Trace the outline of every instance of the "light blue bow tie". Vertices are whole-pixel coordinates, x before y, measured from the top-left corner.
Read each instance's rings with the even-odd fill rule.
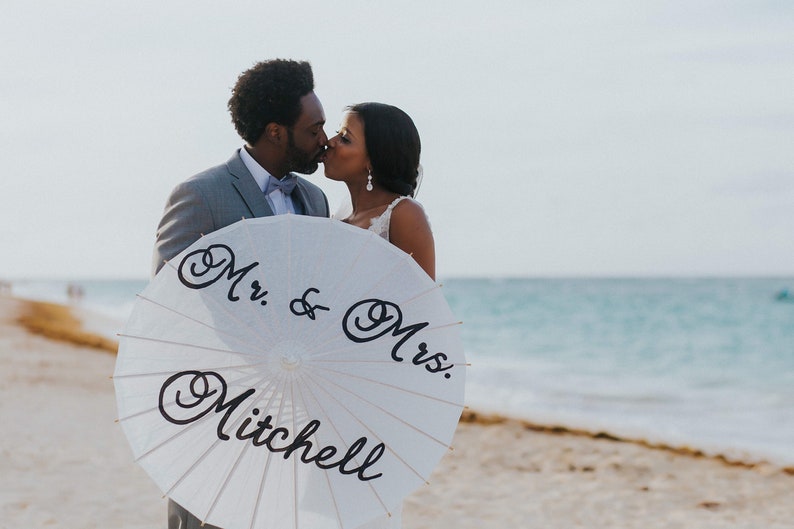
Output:
[[[297,183],[298,177],[292,174],[288,174],[280,180],[270,175],[264,194],[268,195],[272,192],[277,189],[281,190],[286,195],[291,195]]]

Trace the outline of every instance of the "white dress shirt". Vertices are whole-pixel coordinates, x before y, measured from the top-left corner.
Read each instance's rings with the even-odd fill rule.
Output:
[[[254,178],[261,191],[264,192],[267,187],[269,179],[274,177],[257,162],[256,162],[244,146],[240,150],[240,158]],[[295,208],[293,202],[292,197],[286,195],[279,189],[275,189],[265,196],[275,215],[290,213],[295,213]]]

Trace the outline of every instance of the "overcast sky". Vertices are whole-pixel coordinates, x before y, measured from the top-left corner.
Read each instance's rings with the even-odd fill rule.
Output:
[[[5,0],[0,27],[0,129],[2,148],[0,191],[0,278],[147,277],[156,226],[170,188],[194,173],[227,160],[240,144],[225,107],[237,75],[261,59],[283,57],[309,60],[314,66],[316,91],[325,106],[329,135],[336,129],[345,105],[370,99],[398,105],[412,115],[422,135],[424,180],[418,197],[429,214],[437,242],[438,276],[794,275],[794,3],[789,1],[448,1],[333,2],[103,1]],[[310,178],[324,189],[334,207],[347,192],[342,184],[325,180],[321,170]]]

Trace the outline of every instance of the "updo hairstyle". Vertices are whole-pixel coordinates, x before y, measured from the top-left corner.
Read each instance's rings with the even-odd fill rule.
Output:
[[[399,108],[381,103],[367,102],[347,107],[348,111],[356,113],[361,119],[364,125],[365,143],[372,169],[373,180],[381,186],[392,192],[405,196],[413,196],[417,186],[421,147],[419,134],[411,118]]]

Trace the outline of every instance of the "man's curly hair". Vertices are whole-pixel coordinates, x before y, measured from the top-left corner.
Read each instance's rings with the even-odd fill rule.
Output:
[[[294,125],[301,113],[301,104],[300,99],[314,89],[313,73],[309,62],[280,59],[276,59],[258,63],[240,75],[232,91],[228,106],[235,128],[240,136],[250,145],[256,143],[262,135],[267,124],[274,122],[289,127]]]

